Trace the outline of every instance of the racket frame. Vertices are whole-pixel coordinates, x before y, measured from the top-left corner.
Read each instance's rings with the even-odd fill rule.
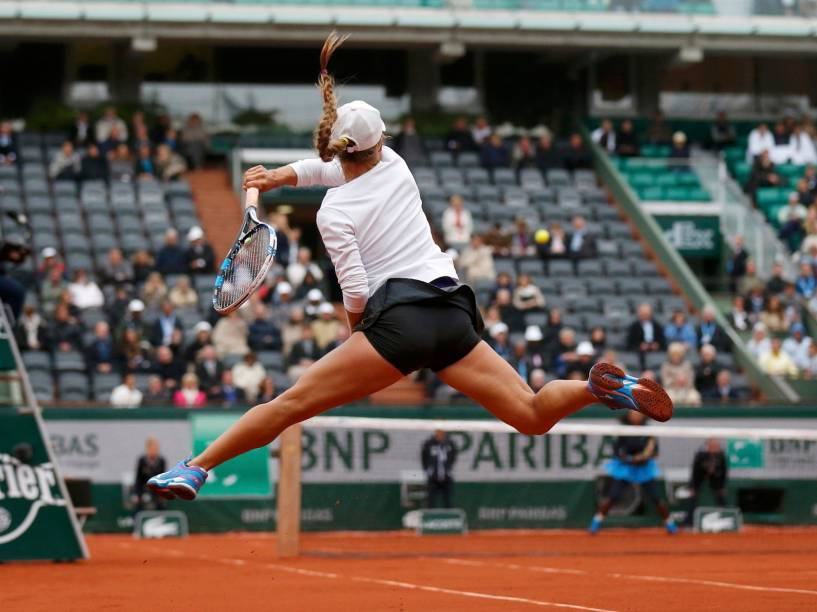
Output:
[[[268,224],[259,220],[257,213],[257,204],[259,197],[259,191],[255,188],[251,188],[246,191],[245,202],[245,213],[243,225],[237,237],[222,263],[215,280],[213,297],[212,301],[214,310],[220,315],[227,315],[238,309],[257,289],[265,279],[272,265],[277,249],[277,236],[275,230]],[[258,228],[265,228],[269,231],[270,243],[267,247],[267,254],[264,262],[260,270],[238,299],[232,304],[226,307],[218,307],[218,299],[221,293],[225,274],[230,267],[235,256],[240,250],[245,239],[250,235],[257,232]]]

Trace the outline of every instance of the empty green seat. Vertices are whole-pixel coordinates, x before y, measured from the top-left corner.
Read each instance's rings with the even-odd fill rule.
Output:
[[[758,206],[766,211],[771,205],[784,204],[787,202],[788,194],[788,190],[784,188],[774,187],[757,188],[755,199]]]
[[[696,187],[689,190],[688,196],[690,200],[695,201],[706,202],[711,201],[710,194],[704,189],[700,187]]]
[[[669,171],[661,174],[656,177],[656,184],[665,187],[672,187],[677,186],[682,184],[679,180],[679,173]]]
[[[645,187],[638,191],[639,195],[642,200],[646,200],[650,201],[655,200],[664,200],[664,193],[662,188],[657,186],[653,186],[651,187]]]
[[[628,181],[634,188],[643,187],[649,187],[655,185],[655,177],[650,173],[639,172],[635,173],[627,174]]]

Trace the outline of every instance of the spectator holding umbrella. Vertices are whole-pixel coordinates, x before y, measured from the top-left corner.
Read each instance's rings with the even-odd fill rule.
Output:
[[[457,456],[457,448],[443,429],[437,429],[432,437],[424,442],[421,452],[421,463],[427,479],[428,489],[427,507],[432,508],[440,506],[444,508],[452,508],[451,495],[454,483],[452,473]]]

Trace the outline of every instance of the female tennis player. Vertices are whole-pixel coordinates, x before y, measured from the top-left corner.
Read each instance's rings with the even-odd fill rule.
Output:
[[[560,419],[600,400],[612,408],[631,408],[663,422],[672,416],[672,402],[660,386],[650,380],[633,378],[611,364],[596,364],[587,382],[558,380],[550,382],[536,394],[490,346],[480,339],[483,325],[472,289],[459,283],[452,259],[434,243],[415,180],[402,158],[384,144],[385,127],[378,110],[360,100],[336,108],[333,78],[327,70],[329,59],[345,38],[333,32],[323,45],[318,85],[323,97],[323,115],[315,131],[315,145],[320,159],[303,160],[271,171],[257,165],[245,173],[243,188],[264,191],[283,186],[329,186],[317,216],[317,225],[337,273],[351,331],[349,339],[308,368],[294,386],[269,403],[255,406],[200,454],[151,479],[149,486],[166,497],[194,498],[212,468],[244,452],[270,443],[287,427],[345,403],[353,402],[389,386],[416,369],[431,368],[444,382],[468,396],[526,436],[546,433]]]

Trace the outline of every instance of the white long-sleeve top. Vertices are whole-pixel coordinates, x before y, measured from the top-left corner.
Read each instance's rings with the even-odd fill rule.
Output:
[[[338,159],[327,163],[317,159],[303,160],[290,164],[297,176],[297,186],[329,185],[317,217],[317,225],[334,266],[343,294],[345,307],[349,312],[358,313],[363,311],[370,296],[390,278],[408,278],[428,282],[442,276],[458,279],[451,257],[442,252],[433,240],[428,222],[423,212],[419,191],[412,175],[402,158],[388,147],[383,147],[380,162],[369,171],[347,183]]]

